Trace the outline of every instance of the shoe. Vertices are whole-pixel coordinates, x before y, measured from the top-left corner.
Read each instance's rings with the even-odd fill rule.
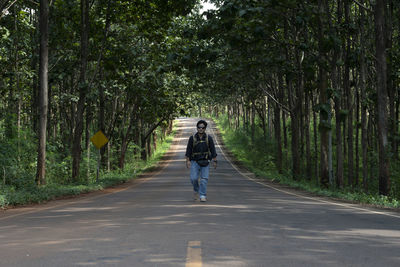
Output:
[[[207,200],[205,196],[201,196],[200,199],[201,202],[206,202]]]
[[[193,200],[197,200],[198,198],[198,193],[196,192],[194,192],[193,196]]]

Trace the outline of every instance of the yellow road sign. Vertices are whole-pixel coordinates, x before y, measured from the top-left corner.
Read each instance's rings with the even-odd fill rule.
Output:
[[[98,149],[102,148],[105,144],[107,144],[109,140],[108,139],[103,133],[100,129],[99,131],[90,138],[90,140],[96,147]]]

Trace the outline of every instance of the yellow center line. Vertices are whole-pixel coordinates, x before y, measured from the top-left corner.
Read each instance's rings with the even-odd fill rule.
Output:
[[[189,241],[187,250],[187,254],[186,267],[202,267],[202,258],[201,241]]]

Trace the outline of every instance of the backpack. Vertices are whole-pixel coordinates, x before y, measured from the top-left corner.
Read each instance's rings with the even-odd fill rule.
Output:
[[[202,159],[196,160],[197,163],[202,167],[204,167],[208,165],[210,161],[209,159],[210,153],[211,155],[209,144],[209,139],[208,135],[204,133],[205,137],[205,141],[199,140],[197,139],[196,134],[193,134],[193,139],[192,154],[192,158],[193,158],[197,155],[204,155],[205,153],[205,157]],[[204,143],[202,142],[206,142],[208,150],[207,152],[194,152],[194,148],[200,143]]]

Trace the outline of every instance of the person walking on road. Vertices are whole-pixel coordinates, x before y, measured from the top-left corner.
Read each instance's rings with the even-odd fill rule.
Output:
[[[217,166],[217,156],[213,138],[205,133],[207,125],[207,121],[201,120],[197,122],[197,132],[191,136],[189,138],[186,150],[186,167],[190,169],[190,179],[193,186],[194,194],[194,200],[197,200],[200,195],[200,202],[207,202],[207,187],[209,176],[209,164],[212,160],[214,168],[218,167]],[[199,181],[199,175],[200,177],[200,184]]]

